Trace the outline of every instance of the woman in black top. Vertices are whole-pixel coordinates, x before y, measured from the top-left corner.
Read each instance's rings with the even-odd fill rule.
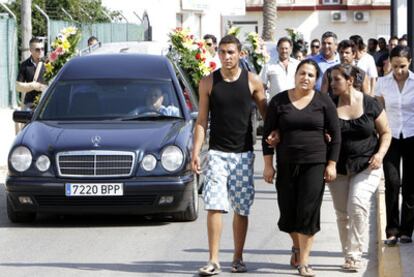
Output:
[[[346,259],[342,269],[356,272],[360,268],[366,229],[368,225],[368,218],[371,202],[380,182],[382,174],[382,160],[388,149],[391,139],[391,135],[385,111],[377,100],[355,89],[356,70],[352,65],[337,65],[332,68],[332,77],[331,84],[337,109],[341,130],[342,137],[340,154],[337,166],[338,175],[335,181],[329,184],[333,202],[337,217],[337,222],[343,253]]]
[[[280,141],[276,148],[277,154],[277,170],[276,187],[278,195],[278,201],[280,212],[280,218],[278,224],[280,230],[289,233],[293,241],[291,265],[297,267],[301,276],[314,276],[313,269],[307,265],[314,234],[320,230],[320,210],[324,189],[324,181],[333,181],[336,176],[336,161],[339,155],[340,141],[340,131],[335,107],[328,95],[315,91],[315,83],[319,76],[319,66],[312,60],[308,59],[303,61],[298,65],[295,77],[295,88],[278,94],[270,101],[264,127],[263,138],[268,138],[273,131],[278,130]],[[265,165],[263,176],[266,182],[272,183],[275,172],[273,165],[273,149],[270,142],[263,139],[263,150]],[[326,131],[331,135],[332,139],[329,144],[325,141],[324,135]]]

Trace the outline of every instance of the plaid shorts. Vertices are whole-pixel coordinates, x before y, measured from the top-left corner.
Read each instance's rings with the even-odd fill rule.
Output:
[[[229,204],[231,204],[232,209],[238,214],[245,216],[249,215],[250,207],[253,203],[255,191],[254,189],[253,174],[254,153],[252,151],[241,153],[228,153],[215,150],[209,150],[208,155],[208,162],[203,191],[203,198],[206,210],[219,210],[227,213],[229,210]]]

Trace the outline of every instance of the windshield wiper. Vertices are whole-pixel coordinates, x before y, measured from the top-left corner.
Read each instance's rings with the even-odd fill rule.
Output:
[[[179,119],[183,119],[183,117],[176,116],[172,116],[164,115],[156,114],[158,115],[138,115],[126,117],[119,118],[116,120],[127,121],[131,121],[138,120],[136,121],[143,120],[162,120],[169,119],[167,120]]]

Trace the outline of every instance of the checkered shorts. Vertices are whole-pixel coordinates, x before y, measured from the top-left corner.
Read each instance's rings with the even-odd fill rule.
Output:
[[[249,215],[250,207],[253,203],[255,191],[254,189],[253,174],[254,153],[250,151],[242,153],[228,153],[215,150],[209,150],[208,155],[208,164],[205,176],[205,180],[203,192],[203,198],[206,210],[219,210],[227,213],[229,210],[229,202],[234,211],[238,214],[245,216]]]

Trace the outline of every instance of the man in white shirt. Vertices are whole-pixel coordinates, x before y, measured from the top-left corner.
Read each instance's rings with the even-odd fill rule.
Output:
[[[278,40],[277,46],[277,50],[279,55],[278,60],[274,63],[269,63],[264,66],[260,73],[260,76],[269,94],[269,100],[274,96],[279,93],[295,87],[295,77],[296,69],[299,63],[299,61],[291,57],[292,50],[293,44],[291,40],[287,37],[283,37]]]
[[[365,48],[366,48],[363,40],[361,36],[357,35],[350,36],[350,40],[354,41],[355,44],[357,48],[356,57],[356,66],[357,66],[361,69],[366,72],[370,81],[369,82],[369,90],[371,95],[375,95],[374,94],[375,83],[378,76],[378,73],[374,58],[366,52]]]
[[[207,58],[207,60],[206,64],[211,67],[215,70],[221,67],[221,63],[217,53],[217,39],[214,35],[210,34],[206,34],[203,38],[205,43],[206,50],[208,51],[209,55]],[[215,66],[212,66],[211,62],[213,62]]]

